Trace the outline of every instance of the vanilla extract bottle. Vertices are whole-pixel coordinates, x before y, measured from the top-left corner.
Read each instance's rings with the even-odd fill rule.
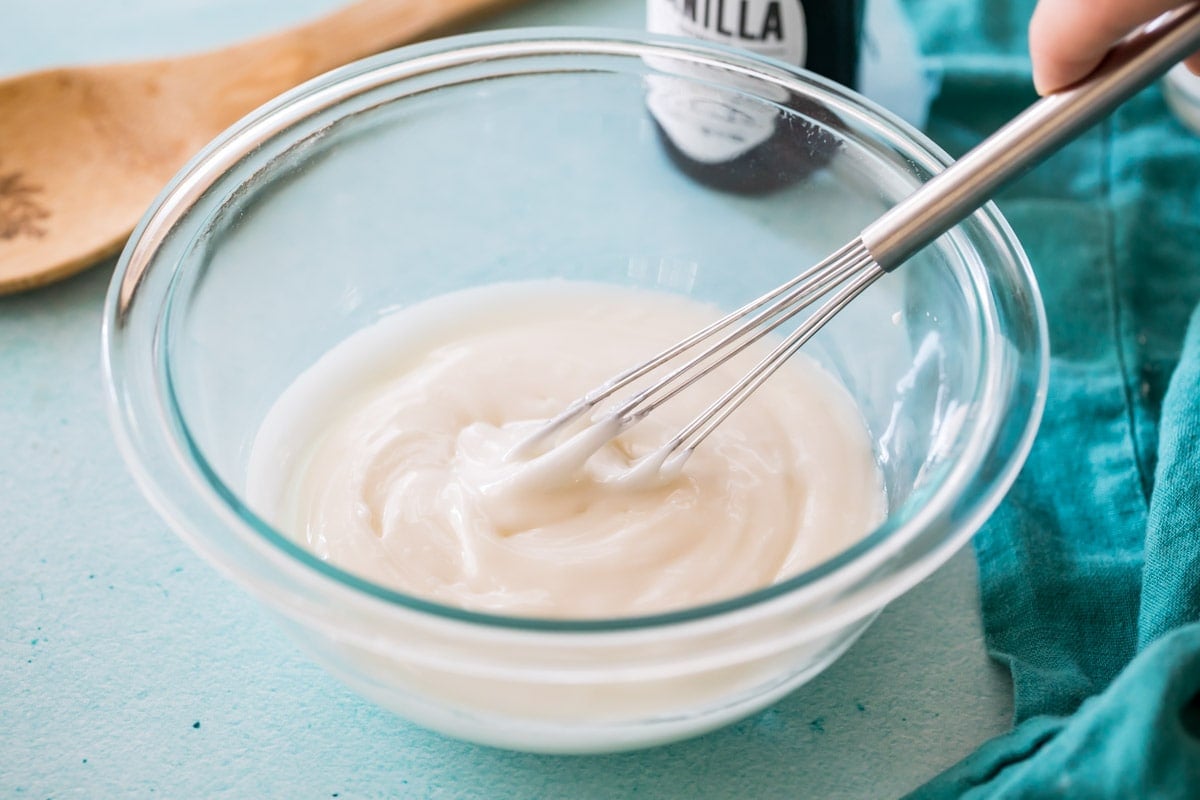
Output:
[[[928,99],[928,89],[922,83],[913,34],[895,0],[722,0],[647,0],[647,27],[650,32],[701,39],[740,48],[804,68],[851,88],[879,89],[874,97],[920,125]],[[838,149],[837,117],[817,104],[780,90],[781,96],[771,98],[798,113],[786,115],[770,104],[731,89],[717,88],[730,77],[705,82],[702,66],[653,76],[648,81],[647,103],[666,152],[679,169],[698,181],[720,190],[748,194],[765,193],[794,183],[826,165]],[[758,81],[747,89],[762,91]]]

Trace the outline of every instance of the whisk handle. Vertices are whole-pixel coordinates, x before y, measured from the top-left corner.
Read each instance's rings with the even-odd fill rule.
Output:
[[[1042,98],[863,230],[860,237],[877,264],[889,271],[982,206],[1000,187],[1040,162],[1195,51],[1200,50],[1200,3],[1191,3],[1160,16],[1119,42],[1092,73],[1073,85]]]

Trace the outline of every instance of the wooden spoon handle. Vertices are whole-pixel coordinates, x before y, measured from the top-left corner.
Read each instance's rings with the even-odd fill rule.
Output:
[[[179,65],[194,86],[189,92],[196,107],[204,110],[203,130],[207,139],[265,101],[313,77],[357,59],[397,46],[433,37],[462,26],[480,16],[515,4],[521,0],[359,0],[311,22],[194,57],[192,63]]]
[[[507,5],[514,5],[517,0],[361,0],[291,31],[294,41],[309,50],[318,74],[356,59],[400,45],[431,37]]]
[[[221,68],[221,74],[229,74],[229,64],[241,65],[234,73],[267,87],[269,96],[322,73],[357,59],[397,46],[429,38],[461,27],[475,18],[514,4],[519,0],[361,0],[305,24],[245,42],[208,54]]]

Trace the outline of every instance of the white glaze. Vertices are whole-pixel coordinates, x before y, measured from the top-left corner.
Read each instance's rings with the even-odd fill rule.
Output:
[[[532,429],[598,383],[714,320],[717,310],[677,296],[591,284],[551,281],[485,287],[433,299],[385,318],[335,347],[293,383],[269,412],[255,442],[248,467],[247,493],[253,508],[325,559],[392,588],[457,606],[508,614],[582,618],[639,615],[701,604],[759,588],[821,562],[856,541],[883,518],[883,496],[866,431],[846,391],[803,354],[767,382],[696,451],[679,474],[630,473],[630,468],[675,433],[759,356],[747,351],[610,442],[611,431],[585,431],[567,445],[524,460],[507,457]]]

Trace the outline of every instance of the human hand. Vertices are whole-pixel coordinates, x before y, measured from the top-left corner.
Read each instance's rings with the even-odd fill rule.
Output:
[[[1137,27],[1163,13],[1181,5],[1180,0],[1039,0],[1028,30],[1035,88],[1043,95],[1064,87],[1086,76],[1116,42]],[[1200,53],[1187,59],[1188,68],[1200,75]]]

